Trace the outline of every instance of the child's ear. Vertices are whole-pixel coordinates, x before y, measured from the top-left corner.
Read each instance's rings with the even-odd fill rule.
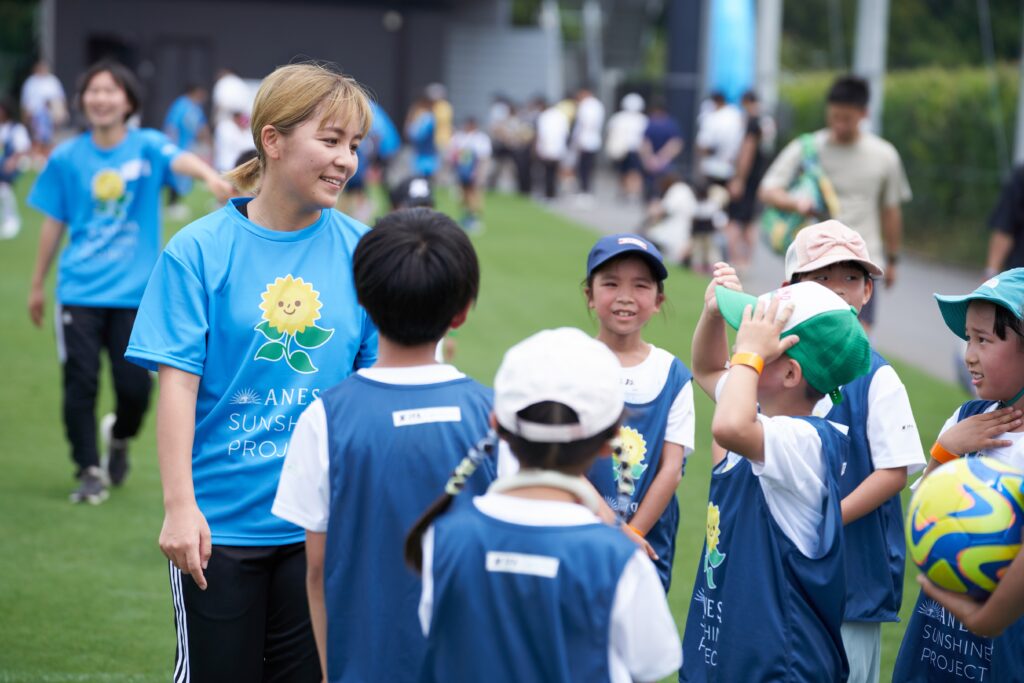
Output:
[[[465,308],[453,317],[449,325],[449,329],[457,329],[465,323],[468,317],[469,312],[472,307],[474,302],[470,302]]]
[[[591,287],[584,285],[584,292],[587,302],[588,308],[593,309],[595,306],[593,298],[593,291]]]
[[[869,276],[867,276],[865,281],[864,296],[862,307],[866,305],[872,297],[874,288],[874,280]]]
[[[803,379],[802,369],[797,361],[790,357],[785,356],[786,368],[783,378],[783,386],[788,389],[794,388],[800,385]]]

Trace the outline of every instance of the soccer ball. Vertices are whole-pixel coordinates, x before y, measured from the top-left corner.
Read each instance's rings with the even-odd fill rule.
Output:
[[[938,467],[921,483],[910,502],[906,525],[909,551],[913,560],[932,582],[945,589],[983,599],[989,595],[1019,550],[1024,526],[1024,473],[988,457],[963,457]]]

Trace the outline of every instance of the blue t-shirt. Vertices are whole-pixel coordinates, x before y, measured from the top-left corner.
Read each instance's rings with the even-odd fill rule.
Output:
[[[357,302],[351,270],[352,252],[367,227],[334,210],[324,210],[316,223],[295,232],[273,231],[253,224],[237,209],[249,199],[235,199],[223,208],[187,226],[171,240],[160,257],[141,304],[125,357],[151,370],[163,364],[201,376],[198,393],[192,467],[196,499],[211,528],[215,545],[271,546],[303,541],[304,531],[270,513],[291,431],[302,410],[323,391],[376,360],[377,332],[370,319]]]
[[[201,106],[184,94],[174,100],[166,115],[164,123],[164,131],[180,148],[185,150],[189,149],[197,137],[200,129],[208,122]]]
[[[56,298],[62,304],[98,307],[134,308],[138,305],[162,246],[160,187],[171,182],[171,163],[182,151],[164,135],[154,129],[128,130],[121,143],[111,149],[100,149],[93,141],[91,133],[86,132],[57,146],[27,199],[30,205],[67,226],[68,243],[61,255],[58,268]]]
[[[328,680],[332,682],[414,680],[422,665],[426,645],[417,616],[421,584],[420,577],[408,569],[403,558],[405,537],[416,521],[441,493],[452,472],[473,445],[488,433],[493,392],[469,378],[419,385],[386,384],[355,374],[322,395],[328,434],[330,501],[324,565],[324,584],[328,631]],[[473,496],[484,493],[496,476],[493,461],[489,458],[467,479],[465,491],[452,502],[455,509],[470,503]]]

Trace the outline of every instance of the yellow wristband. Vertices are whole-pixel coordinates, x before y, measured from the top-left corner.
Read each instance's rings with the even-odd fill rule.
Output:
[[[764,367],[764,361],[762,357],[755,353],[743,352],[733,354],[730,360],[730,366],[741,365],[745,365],[754,369],[760,376]]]
[[[634,533],[643,539],[646,535],[642,533],[637,529],[631,525],[627,524],[626,526]]]
[[[949,462],[956,459],[960,456],[945,449],[939,442],[935,442],[930,451],[931,456],[938,462],[942,464]]]

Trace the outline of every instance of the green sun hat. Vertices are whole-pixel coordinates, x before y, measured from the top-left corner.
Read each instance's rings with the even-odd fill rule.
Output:
[[[841,401],[839,388],[870,371],[871,357],[870,343],[858,318],[856,310],[831,290],[815,282],[800,282],[765,294],[760,297],[718,286],[715,291],[719,309],[727,323],[738,330],[746,306],[756,306],[758,300],[768,304],[774,297],[795,308],[780,336],[798,335],[800,341],[785,353],[800,364],[804,376],[814,389],[831,397],[834,404]]]
[[[971,301],[987,301],[1007,309],[1018,319],[1024,319],[1024,268],[1015,268],[1003,272],[986,281],[970,294],[959,296],[934,294],[945,323],[953,333],[966,341],[966,320],[967,310]]]

